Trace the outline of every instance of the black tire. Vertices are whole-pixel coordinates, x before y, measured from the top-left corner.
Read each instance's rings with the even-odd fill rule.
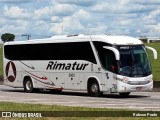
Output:
[[[30,79],[26,79],[24,82],[24,91],[28,93],[30,93],[34,91],[33,86],[32,80]]]
[[[131,92],[126,92],[124,93],[120,93],[118,94],[122,97],[128,97],[130,93]]]
[[[88,94],[93,97],[97,97],[103,94],[104,93],[100,92],[99,86],[97,82],[92,82],[94,83],[89,84],[88,89]]]

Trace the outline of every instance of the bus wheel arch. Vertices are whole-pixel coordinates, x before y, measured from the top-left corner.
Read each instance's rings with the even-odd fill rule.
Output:
[[[34,91],[33,82],[30,76],[25,76],[23,82],[24,91],[30,93]]]
[[[87,86],[87,90],[89,95],[93,97],[97,97],[103,94],[104,93],[100,92],[100,87],[99,83],[97,79],[93,77],[92,77],[88,79]]]

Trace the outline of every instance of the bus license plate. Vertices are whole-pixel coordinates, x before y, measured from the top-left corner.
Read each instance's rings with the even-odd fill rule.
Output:
[[[136,87],[137,90],[140,91],[142,90],[142,87]]]

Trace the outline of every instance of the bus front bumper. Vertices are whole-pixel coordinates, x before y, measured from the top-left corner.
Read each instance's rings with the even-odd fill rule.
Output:
[[[148,91],[152,91],[153,89],[153,81],[150,82],[150,83],[143,85],[132,85],[119,81],[117,81],[117,91],[118,93],[127,92],[135,92]]]

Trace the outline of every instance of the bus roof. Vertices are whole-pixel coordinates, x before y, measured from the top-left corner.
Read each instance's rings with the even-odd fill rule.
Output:
[[[119,45],[133,45],[134,43],[134,45],[138,44],[142,44],[144,43],[140,40],[132,37],[126,36],[115,36],[101,35],[96,35],[93,37],[93,41],[101,41],[112,44]]]
[[[29,44],[46,43],[52,43],[73,42],[91,41],[98,41],[105,42],[110,44],[121,45],[135,45],[142,44],[144,43],[140,40],[132,37],[126,36],[116,36],[100,35],[69,35],[65,36],[67,35],[63,35],[61,36],[54,36],[50,38],[42,39],[35,39],[24,41],[19,41],[7,42],[4,44]]]

